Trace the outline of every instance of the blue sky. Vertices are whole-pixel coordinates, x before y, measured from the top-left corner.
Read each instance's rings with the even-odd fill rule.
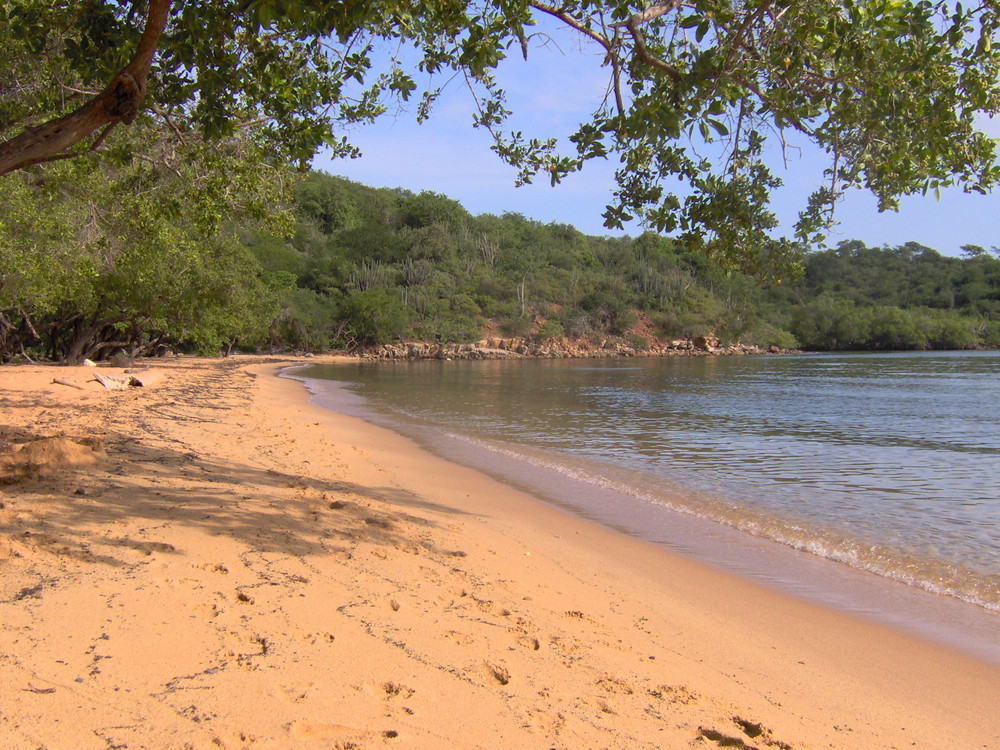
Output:
[[[363,150],[361,159],[335,161],[322,154],[314,161],[314,167],[376,187],[403,187],[414,191],[431,190],[458,200],[473,214],[515,212],[540,221],[572,224],[588,234],[608,234],[601,216],[614,188],[614,162],[593,160],[554,188],[543,178],[536,184],[514,188],[515,172],[491,152],[489,133],[472,127],[473,100],[463,81],[454,79],[446,88],[430,119],[418,126],[412,109],[389,112],[374,124],[347,131],[352,142]],[[504,130],[522,130],[526,137],[566,136],[587,119],[606,91],[607,70],[601,68],[598,50],[580,42],[575,35],[549,26],[547,43],[533,45],[526,63],[518,54],[503,62],[498,74],[514,114]],[[904,198],[899,212],[878,213],[874,198],[860,190],[849,194],[837,210],[839,224],[828,240],[831,244],[856,238],[871,246],[896,245],[913,240],[950,255],[958,255],[962,245],[1000,246],[1000,193],[984,196],[943,190],[939,201],[933,195]],[[781,223],[778,233],[790,235],[798,211],[821,178],[824,155],[804,149],[788,152],[788,167],[777,172],[786,185],[776,193],[774,208]],[[983,129],[1000,138],[1000,121],[983,122]],[[643,228],[635,223],[625,230],[637,235]]]

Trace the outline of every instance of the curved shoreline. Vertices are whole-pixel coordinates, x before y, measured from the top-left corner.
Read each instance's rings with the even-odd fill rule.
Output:
[[[948,595],[867,567],[854,565],[786,538],[757,533],[754,527],[761,519],[745,523],[745,513],[733,518],[704,511],[713,501],[707,496],[692,505],[688,488],[662,492],[662,479],[641,489],[623,472],[608,475],[609,467],[574,464],[568,469],[562,457],[522,446],[498,444],[413,420],[380,409],[334,381],[303,374],[302,366],[287,369],[283,376],[302,381],[319,406],[358,418],[413,439],[421,448],[445,460],[471,468],[573,516],[594,521],[604,527],[791,596],[863,618],[921,637],[1000,666],[1000,614],[992,607],[954,595]],[[325,374],[336,379],[335,369]]]
[[[975,747],[1000,744],[1000,721],[994,713],[1000,669],[902,633],[770,591],[578,519],[461,466],[436,458],[395,433],[315,406],[300,383],[272,376],[282,367],[307,360],[237,358],[228,362],[183,359],[163,364],[164,378],[155,388],[114,393],[83,380],[80,391],[50,382],[86,376],[75,368],[0,368],[1,436],[12,442],[59,433],[100,437],[107,457],[97,468],[68,470],[0,488],[0,677],[10,689],[0,695],[0,743],[6,747],[182,746],[384,747],[684,747],[688,745],[804,748]]]

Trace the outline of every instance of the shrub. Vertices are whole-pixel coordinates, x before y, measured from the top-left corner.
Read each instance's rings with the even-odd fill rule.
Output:
[[[444,342],[470,343],[480,338],[482,320],[477,316],[471,317],[446,314],[433,316],[422,322],[414,331],[416,338],[423,340],[429,340],[433,339]]]
[[[649,339],[636,333],[631,333],[628,337],[630,346],[637,351],[649,351]]]
[[[533,318],[528,315],[518,315],[506,318],[501,323],[501,328],[504,334],[509,336],[522,337],[528,336],[531,332],[533,327]]]
[[[594,332],[593,326],[587,314],[577,308],[565,309],[561,317],[561,322],[565,335],[571,338],[589,338]]]
[[[882,306],[872,308],[870,330],[869,346],[874,349],[907,350],[922,349],[926,347],[927,341],[926,331],[921,330],[918,321],[913,314],[896,307]]]
[[[409,311],[399,298],[385,288],[375,288],[363,291],[354,291],[347,295],[342,304],[339,317],[346,322],[351,333],[358,344],[367,345],[383,344],[401,338],[408,328],[410,321]]]
[[[535,338],[540,341],[548,339],[557,339],[561,338],[566,334],[563,326],[558,320],[547,320],[540,325],[539,330],[535,333]]]
[[[764,349],[774,346],[784,349],[795,349],[799,347],[799,343],[793,334],[766,321],[757,320],[747,327],[740,336],[739,340],[747,344],[752,344]]]
[[[932,349],[947,350],[958,350],[975,348],[978,342],[975,320],[949,312],[930,312],[930,319],[928,325],[928,343]]]
[[[992,348],[1000,348],[1000,321],[985,321],[981,323],[979,330],[979,342],[981,346]]]

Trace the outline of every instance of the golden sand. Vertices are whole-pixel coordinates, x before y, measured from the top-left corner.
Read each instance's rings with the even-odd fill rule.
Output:
[[[310,405],[302,384],[273,376],[289,360],[234,358],[149,363],[160,377],[151,387],[106,391],[87,368],[24,366],[0,367],[0,748],[19,748],[720,748],[1000,748],[1000,669],[889,629],[784,596],[580,520],[467,469],[430,456],[404,437]]]

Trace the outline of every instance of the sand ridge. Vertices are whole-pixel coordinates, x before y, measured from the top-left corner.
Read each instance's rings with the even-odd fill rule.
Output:
[[[0,367],[0,472],[0,553],[0,746],[7,748],[373,748],[855,748],[1000,746],[1000,721],[995,716],[1000,670],[896,633],[774,594],[563,514],[467,469],[433,458],[399,435],[311,406],[300,383],[273,377],[285,360],[237,357],[226,360],[182,359],[152,363],[164,376],[152,387],[106,392],[84,368]],[[15,457],[41,438],[65,440],[101,453],[93,464],[29,472],[15,470]],[[53,377],[76,382],[83,390],[52,383]]]

